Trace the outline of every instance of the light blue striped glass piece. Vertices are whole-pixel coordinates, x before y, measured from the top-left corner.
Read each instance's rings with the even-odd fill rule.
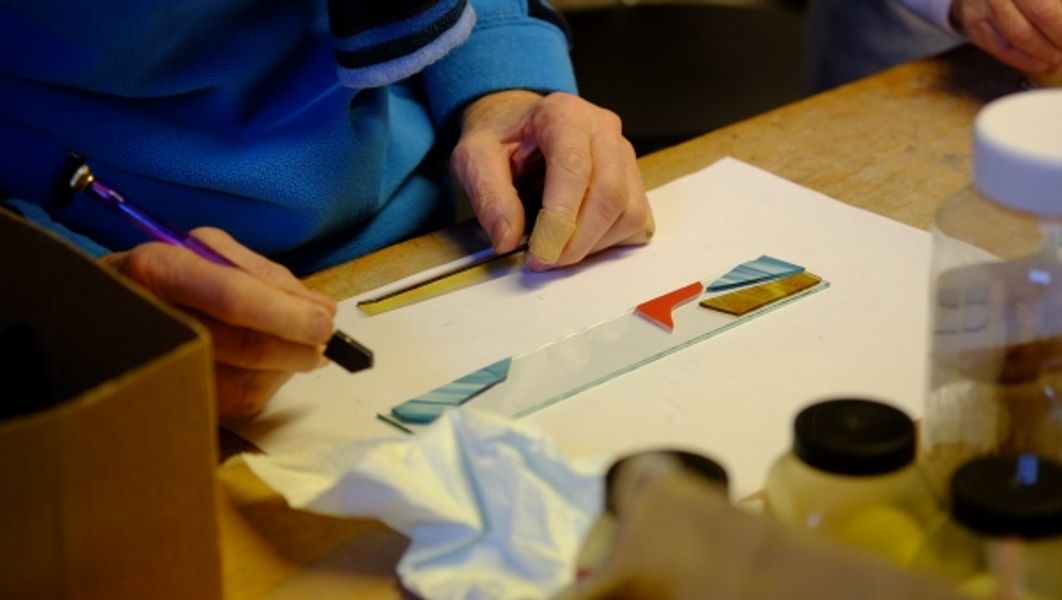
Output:
[[[747,285],[764,282],[792,275],[804,271],[804,267],[765,255],[763,255],[757,259],[743,263],[733,269],[707,286],[706,291],[711,292],[720,291]]]
[[[463,403],[478,394],[506,379],[512,361],[510,357],[488,366],[405,402],[393,408],[391,413],[402,422],[421,424],[430,423],[447,410]]]

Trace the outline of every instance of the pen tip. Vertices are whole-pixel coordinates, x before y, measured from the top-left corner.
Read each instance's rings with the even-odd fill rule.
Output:
[[[343,368],[352,373],[372,367],[374,361],[373,352],[342,331],[336,330],[327,344],[324,355]]]

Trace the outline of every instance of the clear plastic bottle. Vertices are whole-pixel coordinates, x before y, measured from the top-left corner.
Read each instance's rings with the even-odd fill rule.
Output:
[[[877,555],[900,567],[908,566],[924,543],[927,531],[941,520],[942,514],[915,464],[916,436],[914,424],[905,413],[887,404],[863,399],[837,399],[814,404],[802,410],[795,419],[792,450],[778,459],[770,470],[765,490],[765,512],[789,525],[819,531],[849,545]]]
[[[980,455],[1027,451],[1062,459],[1062,90],[1039,90],[1011,95],[990,103],[978,115],[974,125],[973,184],[945,202],[937,213],[933,228],[930,367],[923,430],[924,465],[935,491],[943,498],[951,475],[960,465]]]
[[[951,516],[932,533],[912,566],[917,570],[946,579],[965,595],[976,599],[1041,600],[1062,598],[1062,465],[1033,454],[1009,454],[976,459],[957,470],[950,483]]]

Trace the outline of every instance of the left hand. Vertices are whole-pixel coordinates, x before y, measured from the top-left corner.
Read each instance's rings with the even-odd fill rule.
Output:
[[[536,271],[577,263],[590,254],[615,245],[644,244],[652,236],[655,226],[631,145],[622,135],[619,117],[576,96],[560,93],[543,96],[523,89],[492,93],[475,101],[465,110],[461,138],[450,161],[479,221],[490,236],[495,252],[502,253],[516,248],[525,229],[524,208],[513,183],[541,157],[546,167],[542,206],[576,223],[575,229],[555,264],[549,264],[529,253],[528,266]]]
[[[957,28],[966,33],[973,42],[1003,62],[1031,74],[1040,75],[1052,75],[1062,70],[1062,0],[952,0],[949,16]]]

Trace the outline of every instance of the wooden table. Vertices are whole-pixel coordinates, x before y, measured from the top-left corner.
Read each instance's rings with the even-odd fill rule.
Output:
[[[915,62],[738,123],[641,159],[639,163],[647,188],[655,187],[730,155],[837,199],[920,228],[927,228],[939,203],[968,183],[971,154],[970,126],[978,109],[988,100],[1027,87],[1027,80],[970,48],[960,48],[941,57]],[[225,597],[231,600],[250,598],[328,598],[391,599],[404,597],[393,570],[406,545],[406,539],[376,521],[331,519],[294,511],[252,475],[238,458],[219,466],[221,539]],[[405,242],[307,278],[308,286],[340,300],[461,256],[486,244],[486,240],[467,224]],[[240,448],[231,436],[222,435],[223,457]]]

